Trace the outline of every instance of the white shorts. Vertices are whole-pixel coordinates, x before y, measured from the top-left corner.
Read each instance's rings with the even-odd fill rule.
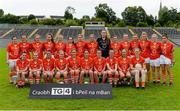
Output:
[[[8,60],[9,68],[15,68],[16,67],[16,63],[17,59],[10,59]]]
[[[152,66],[159,67],[160,65],[160,58],[156,58],[158,59],[151,59],[150,62],[150,66]]]
[[[144,58],[145,62],[146,63],[150,63],[150,58]]]
[[[171,64],[171,59],[168,58],[163,55],[161,55],[160,58],[160,64]]]

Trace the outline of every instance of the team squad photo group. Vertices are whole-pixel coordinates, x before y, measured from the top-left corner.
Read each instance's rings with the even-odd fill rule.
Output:
[[[17,88],[21,88],[27,84],[38,84],[42,83],[44,84],[48,83],[69,84],[110,84],[114,87],[118,87],[124,85],[135,85],[135,88],[140,89],[144,89],[146,84],[152,82],[155,84],[161,84],[165,86],[173,86],[173,75],[171,69],[175,62],[173,54],[174,48],[173,44],[169,41],[167,36],[165,33],[160,40],[156,34],[149,35],[148,36],[146,32],[142,32],[141,37],[134,33],[131,37],[127,34],[123,34],[122,40],[119,40],[119,37],[115,35],[109,38],[106,30],[102,30],[101,37],[95,37],[94,34],[90,34],[88,40],[84,40],[81,34],[78,35],[75,42],[73,37],[68,37],[66,43],[63,36],[64,35],[58,35],[54,41],[54,36],[50,33],[46,35],[46,40],[41,42],[41,35],[36,34],[32,43],[28,42],[27,35],[21,35],[21,40],[17,40],[18,37],[14,36],[12,37],[12,41],[8,44],[7,49],[7,63],[9,67],[9,79],[10,83],[15,85]],[[128,38],[132,38],[131,40]]]

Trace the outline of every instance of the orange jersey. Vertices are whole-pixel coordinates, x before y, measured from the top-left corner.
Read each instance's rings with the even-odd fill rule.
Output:
[[[36,60],[36,61],[32,59],[30,62],[30,68],[33,69],[40,69],[42,66],[42,60],[40,59]]]
[[[67,43],[65,49],[65,51],[67,55],[68,56],[72,55],[70,54],[72,49],[75,49],[75,45],[73,44],[71,44]]]
[[[14,44],[10,43],[9,45],[8,43],[7,50],[8,54],[9,52],[8,59],[18,59],[20,54],[20,49],[18,44]]]
[[[139,41],[134,41],[133,39],[130,43],[131,55],[136,55],[134,53],[134,49],[137,48],[139,48]]]
[[[52,42],[45,42],[43,43],[44,51],[49,51],[53,54],[54,54],[55,48],[55,44]]]
[[[112,59],[111,60],[108,56],[106,59],[106,63],[108,63],[111,69],[115,69],[115,66],[117,62],[117,58],[115,57]]]
[[[27,56],[26,55],[27,59],[30,59],[30,54],[31,48],[31,44],[27,42],[25,43],[21,42],[18,44],[20,48],[20,55],[22,52],[26,52],[26,54]]]
[[[97,71],[101,72],[106,66],[106,59],[102,57],[101,59],[97,59],[99,58],[98,57],[94,58],[94,67],[95,67]]]
[[[126,70],[130,67],[131,59],[127,57],[125,58],[119,57],[118,60],[118,67],[124,71],[128,71]]]
[[[55,50],[58,52],[61,50],[65,51],[65,46],[67,45],[63,42],[57,42],[55,45]]]
[[[86,42],[84,41],[79,41],[77,42],[76,42],[77,56],[82,57],[83,57],[84,52],[86,47]]]
[[[93,60],[90,56],[88,59],[85,59],[84,56],[81,60],[81,68],[87,70],[91,70],[89,69],[93,68]]]
[[[23,70],[27,68],[28,66],[29,68],[29,61],[27,59],[24,61],[23,61],[19,59],[18,58],[16,65],[17,63],[17,67],[20,69],[18,70]]]
[[[156,59],[160,57],[161,50],[160,45],[161,47],[161,43],[157,42],[150,42],[150,59]]]
[[[65,57],[63,60],[59,59],[58,58],[55,62],[55,67],[61,70],[63,70],[67,67],[65,66],[68,66],[68,59],[67,61]]]
[[[120,56],[120,52],[121,46],[119,42],[111,42],[110,47],[113,51],[114,49],[114,56],[118,58]]]
[[[170,59],[172,59],[173,55],[174,46],[173,45],[171,42],[166,42],[168,43],[162,43],[160,47],[161,47],[161,51],[164,56]]]
[[[126,49],[128,57],[129,55],[130,57],[130,42],[122,41],[120,44],[120,46],[121,50]]]
[[[75,69],[76,69],[80,68],[81,64],[81,58],[80,57],[76,57],[74,60],[71,56],[68,60],[69,67],[74,70]]]
[[[135,58],[137,57],[133,57],[131,60],[131,63],[134,67],[136,64],[140,64],[143,65],[145,61],[143,57],[139,56],[141,57],[138,59]]]
[[[32,48],[32,52],[34,53],[38,53],[38,57],[39,59],[43,59],[43,43],[39,42],[34,42],[31,44]]]
[[[96,57],[96,55],[98,47],[98,43],[95,41],[96,42],[91,42],[87,43],[87,47],[89,54],[90,57],[92,58]]]
[[[55,62],[54,64],[55,60],[56,59],[50,58],[52,59],[43,59],[43,67],[45,71],[52,71],[55,67]]]
[[[146,40],[147,41],[140,41],[139,44],[141,51],[141,55],[142,57],[146,58],[150,57],[150,41]]]

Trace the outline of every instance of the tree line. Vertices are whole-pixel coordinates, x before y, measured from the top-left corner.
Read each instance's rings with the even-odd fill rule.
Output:
[[[144,9],[140,6],[132,6],[126,7],[122,13],[121,12],[122,18],[117,17],[116,14],[111,7],[109,7],[107,3],[102,3],[95,7],[95,12],[94,16],[90,18],[90,16],[86,15],[85,15],[81,18],[80,19],[73,17],[75,10],[73,7],[67,7],[64,13],[64,20],[60,19],[52,19],[46,18],[48,19],[37,20],[35,16],[31,14],[27,17],[20,17],[9,13],[5,15],[3,9],[0,9],[0,23],[19,24],[30,24],[37,25],[35,24],[50,25],[58,25],[71,26],[75,26],[79,25],[84,26],[86,20],[87,21],[104,21],[106,22],[106,26],[111,27],[122,27],[126,26],[145,27],[149,26],[154,27],[174,27],[179,28],[180,26],[180,12],[176,9],[172,7],[169,9],[165,6],[160,8],[159,12],[158,13],[158,17],[156,16],[148,15]]]

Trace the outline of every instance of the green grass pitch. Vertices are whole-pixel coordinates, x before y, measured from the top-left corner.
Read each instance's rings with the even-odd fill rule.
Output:
[[[7,65],[5,60],[6,56],[6,50],[4,49],[0,49],[0,109],[7,109],[11,110],[12,109],[21,110],[26,109],[31,110],[29,109],[48,110],[79,110],[83,109],[98,110],[119,110],[117,109],[123,110],[138,109],[136,110],[145,109],[156,109],[154,110],[163,109],[170,109],[168,110],[176,109],[180,109],[180,54],[180,48],[176,48],[175,51],[175,57],[176,63],[174,67],[173,68],[174,82],[174,86],[170,87],[169,86],[155,85],[151,83],[147,84],[145,90],[138,90],[133,87],[125,87],[113,88],[113,98],[111,99],[29,99],[28,96],[29,92],[29,88],[18,89],[13,85],[9,84],[8,79],[8,70]]]

